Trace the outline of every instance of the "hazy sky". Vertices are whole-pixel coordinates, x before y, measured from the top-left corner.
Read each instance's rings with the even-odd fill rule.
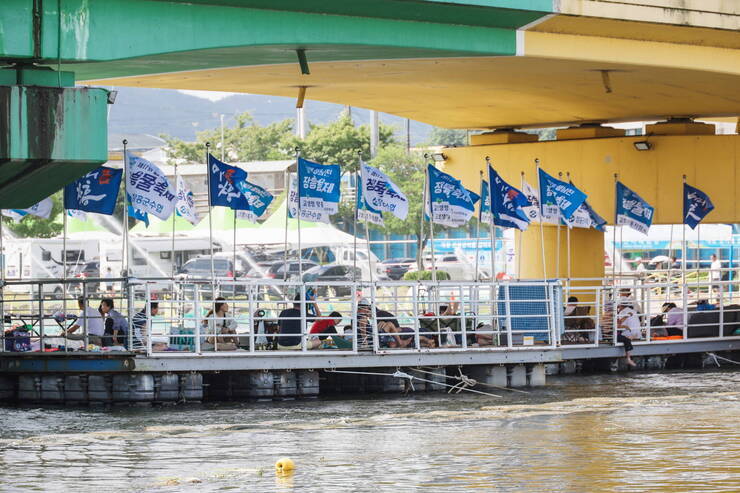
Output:
[[[213,101],[217,101],[232,95],[236,93],[227,92],[209,91],[187,90],[180,90],[179,92],[193,96]]]

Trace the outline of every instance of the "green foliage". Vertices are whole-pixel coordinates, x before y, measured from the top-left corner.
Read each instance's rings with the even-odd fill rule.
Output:
[[[403,277],[403,280],[407,281],[428,280],[433,280],[432,271],[430,270],[423,270],[417,271],[406,272]],[[446,280],[450,280],[450,275],[445,271],[436,270],[436,277],[438,281]]]
[[[324,164],[341,164],[343,173],[350,172],[356,172],[359,168],[359,154],[365,162],[370,159],[370,125],[355,126],[348,114],[344,111],[336,121],[323,125],[312,125],[304,141],[294,136],[292,141],[294,146],[299,148],[302,155],[307,159]],[[382,148],[388,145],[395,143],[393,127],[380,124],[378,133],[379,147]]]
[[[55,218],[63,212],[63,192],[59,191],[51,196],[53,203],[52,211],[49,219],[45,219],[28,214],[22,218],[20,222],[16,223],[11,219],[3,216],[0,220],[4,221],[4,227],[7,227],[15,235],[19,237],[33,237],[46,238],[53,237],[61,233],[63,227],[61,222],[55,222]]]
[[[393,234],[412,234],[419,237],[422,232],[420,223],[422,211],[423,193],[425,178],[425,160],[421,152],[407,153],[406,149],[398,144],[381,148],[377,155],[369,164],[378,168],[389,176],[393,181],[403,191],[409,202],[409,211],[406,220],[401,220],[390,214],[384,214],[385,226],[384,231]]]
[[[434,127],[430,135],[429,140],[430,145],[436,146],[437,145],[441,145],[449,147],[454,146],[462,146],[467,145],[467,131],[463,129],[447,129],[438,127]]]
[[[249,113],[245,112],[237,116],[235,125],[224,129],[224,142],[226,161],[235,161],[281,160],[290,158],[293,154],[292,120],[288,119],[260,127]],[[196,142],[186,142],[165,135],[161,136],[167,143],[169,160],[182,159],[189,162],[203,162],[205,153],[205,142],[211,142],[211,153],[218,157],[221,155],[220,143],[221,139],[221,132],[220,128],[198,132]]]

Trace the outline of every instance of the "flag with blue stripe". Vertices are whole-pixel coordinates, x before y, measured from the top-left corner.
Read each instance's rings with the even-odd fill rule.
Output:
[[[108,215],[113,215],[120,187],[123,169],[117,169],[101,166],[64,187],[64,208],[68,210],[75,210]]]
[[[581,205],[585,202],[587,195],[582,192],[573,185],[555,178],[550,175],[540,168],[538,169],[540,185],[540,201],[543,215],[548,216],[559,213],[562,218],[569,219]]]
[[[683,222],[688,225],[693,229],[715,208],[708,195],[696,188],[684,183],[684,193],[683,214],[684,218]]]
[[[245,181],[248,175],[246,171],[222,162],[210,154],[208,156],[208,164],[210,176],[210,206],[217,206],[228,207],[234,210],[248,210],[249,207],[245,197],[242,194],[239,188],[239,183]]]
[[[521,191],[513,187],[503,180],[493,167],[489,166],[488,171],[490,186],[491,208],[493,216],[494,224],[506,228],[515,228],[523,231],[526,230],[529,224],[529,218],[524,209],[532,204]]]
[[[644,234],[647,234],[651,225],[655,209],[651,206],[636,193],[620,182],[616,182],[616,218],[615,223],[618,225],[626,225]]]
[[[448,174],[436,169],[433,165],[428,165],[429,193],[428,202],[432,220],[435,223],[450,227],[459,227],[467,223],[475,212],[475,204],[481,199],[477,194],[465,188],[460,181]]]

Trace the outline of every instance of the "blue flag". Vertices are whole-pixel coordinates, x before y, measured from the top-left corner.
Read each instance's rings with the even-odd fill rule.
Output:
[[[298,198],[300,202],[300,208],[310,212],[333,214],[337,213],[340,199],[340,188],[341,170],[339,165],[324,165],[298,158]]]
[[[616,184],[616,219],[615,223],[618,225],[626,225],[644,234],[648,233],[653,218],[654,208],[645,201],[636,193],[618,181]]]
[[[488,170],[490,186],[491,207],[495,224],[507,228],[516,228],[523,231],[527,229],[529,222],[529,218],[523,208],[531,206],[531,203],[522,192],[505,182],[493,168],[489,165]]]
[[[149,224],[148,214],[140,209],[135,208],[132,204],[132,200],[131,196],[127,193],[127,212],[128,216],[133,218],[137,220],[143,221],[148,228]]]
[[[122,177],[122,169],[118,169],[102,166],[88,173],[82,177],[64,187],[64,209],[75,210],[101,214],[112,215],[114,211]]]
[[[493,217],[491,209],[490,190],[489,183],[485,180],[481,180],[481,187],[479,211],[479,222],[486,224],[493,224]]]
[[[556,215],[560,211],[560,216],[566,219],[570,219],[577,209],[585,202],[587,195],[580,191],[573,185],[555,178],[550,175],[540,168],[539,170],[541,212],[545,216]]]
[[[684,183],[683,223],[688,225],[693,229],[715,208],[707,194],[696,188]]]
[[[591,224],[590,226],[599,231],[604,232],[606,231],[605,228],[607,221],[600,216],[590,205],[586,200],[581,207],[586,210],[590,218]]]
[[[379,226],[384,226],[384,221],[382,215],[382,211],[374,208],[368,201],[364,194],[363,190],[365,187],[363,183],[362,177],[359,177],[360,185],[357,189],[358,190],[356,202],[356,210],[357,220],[370,222]]]
[[[222,162],[209,154],[208,158],[210,178],[210,205],[228,207],[235,210],[248,210],[249,206],[246,199],[242,194],[239,188],[239,183],[245,181],[247,177],[247,172],[237,167],[231,166]]]
[[[475,205],[480,198],[477,194],[465,188],[459,180],[437,169],[433,165],[428,165],[429,192],[428,207],[431,212],[432,222],[451,227],[458,227],[467,223],[475,212]]]
[[[267,209],[273,200],[273,195],[263,188],[246,180],[236,182],[237,187],[245,200],[247,205],[247,209],[239,211],[238,217],[254,222],[265,214]]]

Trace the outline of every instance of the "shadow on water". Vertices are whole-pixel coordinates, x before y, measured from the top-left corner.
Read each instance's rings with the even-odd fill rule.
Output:
[[[79,490],[198,491],[463,491],[494,488],[506,491],[580,491],[613,490],[667,491],[740,491],[740,372],[712,371],[557,377],[550,378],[547,387],[526,394],[506,393],[501,399],[471,394],[435,394],[335,397],[315,400],[259,403],[216,403],[157,408],[4,408],[0,447],[0,481],[7,489]],[[287,477],[275,477],[273,463],[284,455],[296,461],[296,473]]]

